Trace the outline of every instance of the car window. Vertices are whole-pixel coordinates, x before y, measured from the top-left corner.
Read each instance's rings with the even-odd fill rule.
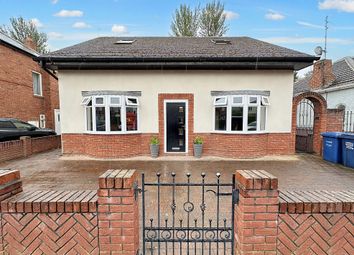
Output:
[[[13,124],[17,127],[15,128],[22,129],[28,129],[34,127],[34,126],[28,123],[23,122],[19,121],[13,121]]]
[[[15,128],[15,126],[13,125],[11,121],[0,121],[0,129],[4,129]]]

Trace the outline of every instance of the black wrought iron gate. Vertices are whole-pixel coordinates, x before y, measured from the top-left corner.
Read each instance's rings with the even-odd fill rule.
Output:
[[[195,255],[199,254],[203,255],[220,254],[234,254],[234,213],[235,205],[238,201],[238,191],[235,187],[235,175],[229,183],[225,183],[221,181],[221,176],[218,172],[215,177],[210,178],[203,173],[199,176],[192,176],[188,173],[184,176],[178,176],[174,173],[162,176],[158,172],[152,182],[146,181],[144,173],[142,176],[142,254],[153,255],[168,254],[177,255],[188,254]]]

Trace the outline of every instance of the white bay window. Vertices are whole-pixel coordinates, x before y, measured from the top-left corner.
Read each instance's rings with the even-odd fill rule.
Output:
[[[226,96],[218,96],[214,97],[214,131],[218,132],[235,133],[241,133],[264,132],[266,128],[267,110],[269,103],[269,97],[265,96],[253,95],[230,95]]]
[[[137,97],[133,97],[120,95],[105,95],[101,96],[95,96],[83,97],[82,104],[85,108],[85,120],[86,124],[85,127],[87,132],[100,133],[121,133],[138,132],[138,127],[139,101]]]

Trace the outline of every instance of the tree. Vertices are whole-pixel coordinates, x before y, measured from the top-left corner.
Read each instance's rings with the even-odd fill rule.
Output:
[[[19,18],[12,17],[14,18],[10,18],[10,26],[6,26],[4,25],[0,27],[0,32],[1,32],[18,41],[24,44],[27,38],[31,38],[35,44],[36,46],[36,50],[41,53],[45,53],[48,52],[47,45],[47,41],[48,39],[46,34],[42,32],[39,32],[37,28],[33,22],[31,21],[27,21],[22,17],[17,17]]]
[[[171,28],[173,35],[178,37],[181,36],[186,36],[188,37],[197,36],[199,24],[199,7],[198,7],[193,10],[190,6],[183,4],[178,7],[180,8],[175,10],[172,21]]]
[[[173,36],[204,37],[219,37],[224,35],[227,31],[229,27],[225,24],[226,18],[224,11],[224,4],[217,0],[212,1],[214,2],[208,3],[202,10],[199,6],[194,9],[187,5],[181,4],[179,8],[175,10],[172,21],[171,26],[172,34]]]
[[[217,37],[222,36],[228,31],[228,27],[225,23],[226,17],[224,11],[224,4],[219,1],[214,0],[213,2],[209,3],[202,9],[200,17],[200,35],[206,37]]]

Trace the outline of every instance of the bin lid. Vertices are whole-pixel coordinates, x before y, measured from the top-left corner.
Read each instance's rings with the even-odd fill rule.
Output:
[[[345,133],[341,132],[325,132],[320,134],[324,137],[340,138],[342,138],[342,135]],[[354,135],[353,138],[354,140]]]
[[[347,139],[351,139],[354,140],[354,133],[342,133],[341,138]]]

